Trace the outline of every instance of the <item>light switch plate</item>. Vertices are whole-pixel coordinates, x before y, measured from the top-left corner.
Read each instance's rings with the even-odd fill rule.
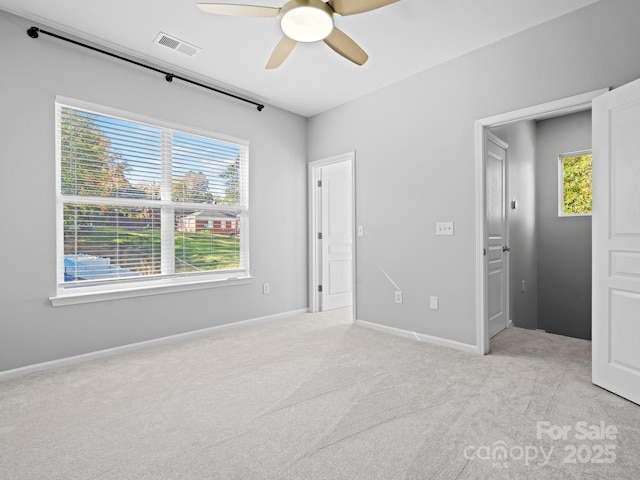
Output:
[[[450,236],[454,235],[454,222],[450,221],[448,222],[437,222],[436,225],[436,235],[446,235]]]

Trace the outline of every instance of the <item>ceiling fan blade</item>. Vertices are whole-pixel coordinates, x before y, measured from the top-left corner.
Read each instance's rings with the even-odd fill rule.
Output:
[[[368,59],[367,53],[360,47],[348,36],[340,30],[334,27],[330,35],[324,39],[324,42],[335,51],[347,59],[358,65],[363,65]]]
[[[280,66],[289,55],[298,42],[290,38],[285,35],[283,37],[275,48],[265,68],[268,69],[274,69]]]
[[[281,9],[276,7],[272,7],[253,5],[225,4],[226,3],[198,3],[197,5],[203,12],[216,14],[236,16],[259,17],[277,17],[279,14]]]
[[[357,14],[380,8],[399,1],[400,0],[331,0],[328,2],[335,12],[344,16]]]

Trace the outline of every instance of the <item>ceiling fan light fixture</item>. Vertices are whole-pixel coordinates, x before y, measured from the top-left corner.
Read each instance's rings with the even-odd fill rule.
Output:
[[[293,50],[297,43],[304,42],[308,43],[322,41],[338,54],[355,64],[360,66],[367,62],[369,56],[354,40],[334,25],[333,18],[334,13],[345,16],[374,10],[399,1],[399,0],[289,0],[280,8],[270,6],[256,5],[243,5],[236,3],[198,3],[197,5],[203,12],[226,15],[253,17],[279,17],[281,30],[284,34],[270,56],[265,68],[272,69],[279,67]]]
[[[280,23],[283,33],[292,39],[301,42],[315,42],[325,39],[332,31],[334,27],[331,8],[321,0],[295,0],[288,3],[283,9]]]

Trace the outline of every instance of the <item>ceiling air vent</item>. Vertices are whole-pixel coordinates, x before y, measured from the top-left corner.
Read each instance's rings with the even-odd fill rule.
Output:
[[[179,52],[188,56],[193,56],[200,52],[201,48],[195,46],[171,36],[164,33],[160,32],[156,39],[154,43],[162,45],[171,49]]]

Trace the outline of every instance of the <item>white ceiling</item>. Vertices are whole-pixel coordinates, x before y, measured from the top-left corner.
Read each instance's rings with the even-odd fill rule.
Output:
[[[282,35],[277,18],[252,18],[221,16],[203,13],[195,5],[199,0],[111,0],[99,3],[91,0],[0,0],[0,8],[31,19],[36,27],[56,28],[174,70],[176,74],[192,77],[305,116],[312,116],[446,61],[598,1],[594,0],[406,0],[366,13],[344,17],[335,14],[335,25],[352,37],[370,56],[365,66],[356,66],[334,52],[322,42],[298,45],[279,69],[265,70],[264,66]],[[199,54],[190,58],[153,42],[160,31],[202,48]],[[250,3],[279,7],[287,0],[221,0],[227,3]]]

